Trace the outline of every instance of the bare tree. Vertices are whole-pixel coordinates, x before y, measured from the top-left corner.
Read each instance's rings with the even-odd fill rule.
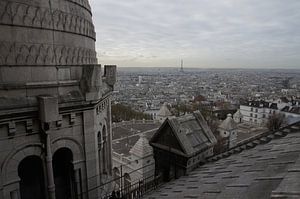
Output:
[[[268,120],[267,123],[267,128],[272,131],[273,131],[277,130],[285,125],[286,125],[286,120],[283,114],[280,114],[276,113],[272,115],[271,115]]]

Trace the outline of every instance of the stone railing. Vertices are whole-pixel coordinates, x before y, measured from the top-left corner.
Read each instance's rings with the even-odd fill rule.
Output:
[[[222,158],[227,157],[235,153],[238,153],[249,148],[252,148],[259,144],[266,143],[277,137],[281,137],[285,136],[290,133],[292,133],[296,131],[300,131],[300,121],[284,127],[274,131],[268,131],[251,137],[238,143],[237,145],[231,148],[224,152],[219,153],[207,158],[208,161],[216,161]]]
[[[157,120],[132,120],[130,121],[124,121],[116,123],[113,123],[112,125],[113,129],[115,127],[119,127],[124,125],[139,124],[159,124],[159,121]]]

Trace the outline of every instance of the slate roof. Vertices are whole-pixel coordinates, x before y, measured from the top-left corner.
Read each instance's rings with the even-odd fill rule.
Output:
[[[157,138],[162,131],[163,127],[168,124],[169,124],[172,130],[186,155],[191,156],[196,153],[211,146],[216,145],[217,141],[200,112],[199,111],[192,114],[189,114],[182,116],[165,120],[165,121],[160,128],[154,135],[150,141],[150,143],[155,144]]]
[[[240,199],[289,198],[300,198],[300,121],[276,132],[270,132],[262,134],[240,144],[229,151],[209,158],[207,163],[190,173],[190,175],[179,178],[179,179],[163,185],[159,190],[156,190],[151,194],[144,196],[149,199],[168,198],[199,198],[208,199],[212,198],[217,199]]]
[[[136,142],[134,146],[130,149],[130,153],[135,155],[141,158],[143,158],[149,156],[153,154],[153,150],[151,146],[150,147],[149,142],[144,133],[141,133],[140,136],[139,140]]]
[[[161,124],[157,122],[153,123],[134,123],[130,122],[129,124],[128,122],[123,124],[122,123],[118,124],[120,126],[113,126],[112,130],[113,132],[113,138],[112,145],[113,151],[123,155],[126,156],[130,156],[130,151],[133,146],[138,142],[141,133],[145,135],[148,140],[152,137],[157,130]]]
[[[113,140],[112,143],[112,147],[113,151],[126,156],[130,156],[131,155],[130,152],[131,148],[136,144],[140,137],[139,135],[142,133],[138,133],[126,138],[128,137],[121,138],[117,140]],[[148,140],[153,136],[157,129],[153,129],[153,130],[148,131],[142,134],[145,134]]]

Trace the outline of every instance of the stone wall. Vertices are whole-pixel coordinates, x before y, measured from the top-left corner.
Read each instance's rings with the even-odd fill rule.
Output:
[[[45,179],[46,194],[48,199],[55,199],[55,187],[52,160],[55,153],[61,149],[68,149],[72,155],[72,167],[74,174],[74,185],[79,198],[99,198],[103,192],[100,185],[109,179],[112,173],[111,136],[111,107],[110,97],[116,78],[116,66],[108,66],[104,68],[105,74],[97,63],[95,48],[95,40],[96,36],[92,19],[91,9],[88,0],[0,0],[0,138],[0,199],[20,199],[20,180],[18,168],[23,159],[32,156],[40,157],[43,164]],[[45,100],[46,98],[53,99],[51,106]]]

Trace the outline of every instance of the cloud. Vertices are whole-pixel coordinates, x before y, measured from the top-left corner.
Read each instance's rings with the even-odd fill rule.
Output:
[[[218,67],[238,67],[244,65],[273,67],[282,67],[286,66],[297,67],[300,62],[300,26],[300,0],[294,0],[214,0],[128,0],[90,0],[93,10],[93,17],[96,28],[97,36],[96,46],[100,62],[115,62],[125,66],[171,66],[178,63],[179,58],[184,58],[186,66],[203,67],[213,66]]]

